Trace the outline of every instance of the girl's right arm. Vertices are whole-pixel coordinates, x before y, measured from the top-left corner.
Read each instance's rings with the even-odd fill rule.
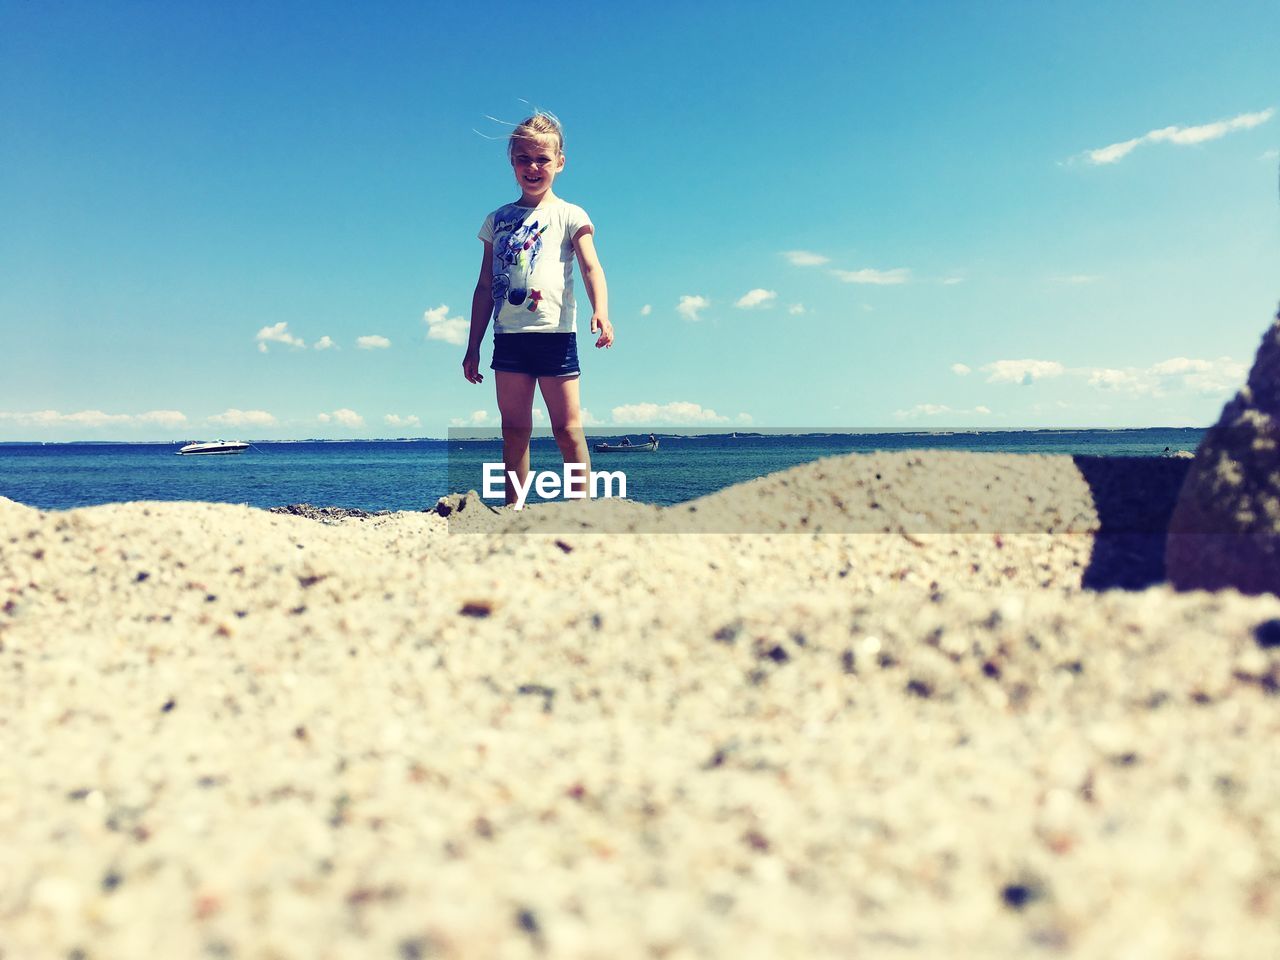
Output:
[[[463,362],[464,377],[471,383],[483,383],[483,375],[479,372],[480,358],[480,348],[493,311],[492,286],[492,243],[483,241],[484,255],[477,284],[473,295],[470,331],[467,350]]]

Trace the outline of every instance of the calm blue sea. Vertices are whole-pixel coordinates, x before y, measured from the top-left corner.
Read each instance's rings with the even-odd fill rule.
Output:
[[[482,462],[501,460],[501,442],[494,440],[260,442],[241,456],[176,457],[177,444],[0,444],[0,496],[46,510],[134,500],[197,500],[267,507],[299,503],[377,510],[422,510],[446,493],[482,487]],[[1166,448],[1195,450],[1203,429],[1137,429],[808,434],[758,434],[683,436],[662,434],[656,453],[593,454],[593,469],[626,470],[629,498],[667,506],[795,465],[835,454],[912,449],[1113,456],[1160,456]],[[530,465],[537,470],[559,470],[562,462],[552,439],[534,438]],[[590,441],[621,439],[621,434],[591,436]],[[646,434],[631,434],[634,443]]]

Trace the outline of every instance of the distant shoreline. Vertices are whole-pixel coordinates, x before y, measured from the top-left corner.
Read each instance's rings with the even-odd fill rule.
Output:
[[[717,430],[687,431],[677,429],[657,430],[647,427],[607,429],[592,427],[585,431],[590,438],[655,433],[658,437],[692,439],[735,436],[739,439],[771,437],[816,438],[881,435],[922,436],[1005,434],[1114,434],[1160,432],[1205,432],[1211,424],[1199,427],[1164,426],[1104,428],[1098,427],[1048,427],[1030,428],[1008,427],[949,427],[902,429],[886,428],[852,428],[798,431],[787,428],[760,429],[752,431]],[[252,439],[246,442],[261,445],[311,443],[345,444],[352,443],[439,443],[501,440],[501,434],[497,432],[474,436],[355,438]],[[190,441],[191,437],[168,440],[0,440],[0,447],[27,446],[176,446]],[[534,436],[550,436],[550,428],[535,428]]]

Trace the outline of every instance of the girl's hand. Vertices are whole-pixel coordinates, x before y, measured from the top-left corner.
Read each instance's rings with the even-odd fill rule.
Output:
[[[464,376],[470,383],[479,383],[483,382],[484,377],[479,371],[480,360],[478,348],[477,350],[468,350],[465,355],[462,363]]]
[[[590,329],[593,334],[599,330],[599,337],[596,343],[596,348],[607,348],[612,346],[614,339],[614,333],[612,325],[607,318],[598,314],[593,314],[591,321]]]

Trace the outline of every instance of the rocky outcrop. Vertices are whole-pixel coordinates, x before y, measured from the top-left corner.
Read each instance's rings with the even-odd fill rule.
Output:
[[[1280,593],[1280,313],[1264,337],[1245,386],[1225,407],[1217,423],[1207,432],[1198,449],[1172,517],[1166,549],[1166,570],[1170,582],[1180,590],[1234,588],[1247,594]]]

